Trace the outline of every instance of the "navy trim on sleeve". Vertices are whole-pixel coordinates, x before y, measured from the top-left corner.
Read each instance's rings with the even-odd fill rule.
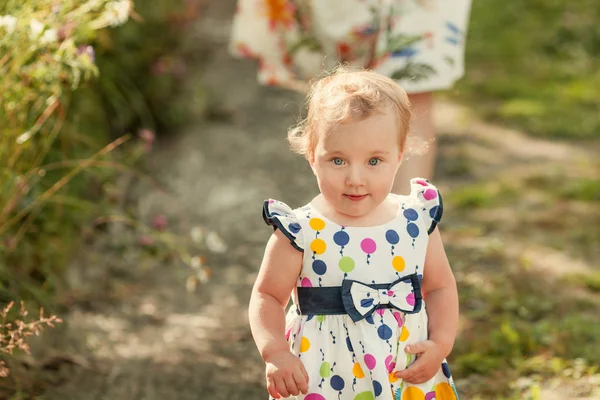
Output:
[[[273,226],[274,230],[279,229],[289,240],[292,246],[297,250],[301,252],[305,251],[295,243],[296,237],[291,234],[283,225],[277,216],[272,215],[269,211],[268,207],[270,202],[267,199],[264,203],[262,213],[263,219],[267,225]]]
[[[435,214],[432,218],[432,222],[430,227],[428,231],[428,235],[429,235],[435,230],[436,226],[440,223],[443,213],[443,204],[442,197],[438,189],[437,193],[438,193],[439,204],[437,207],[436,213]]]

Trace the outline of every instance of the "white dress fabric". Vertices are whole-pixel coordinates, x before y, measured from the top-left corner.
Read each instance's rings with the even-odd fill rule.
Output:
[[[425,179],[417,178],[411,180],[411,194],[407,196],[392,195],[399,204],[399,212],[391,222],[371,227],[345,227],[328,220],[310,205],[293,210],[278,200],[267,200],[262,211],[266,222],[284,233],[296,249],[303,252],[303,264],[294,295],[294,303],[287,315],[286,334],[292,352],[301,359],[309,375],[309,394],[289,398],[301,400],[453,400],[458,398],[447,363],[443,362],[435,376],[424,384],[412,385],[394,377],[395,371],[404,369],[414,361],[414,356],[403,351],[406,345],[428,339],[428,321],[425,303],[417,313],[408,314],[393,308],[380,308],[356,322],[348,314],[326,315],[302,313],[297,302],[299,288],[339,287],[349,280],[369,284],[391,283],[415,273],[420,281],[427,272],[423,270],[429,236],[441,218],[443,207],[439,193],[435,187]],[[414,304],[415,294],[408,292],[400,295],[402,302]]]
[[[308,81],[340,63],[371,69],[393,78],[409,93],[425,92],[450,88],[464,73],[464,51],[471,0],[239,0],[233,20],[230,43],[230,51],[235,57],[256,59],[258,63],[258,79],[261,84],[293,86],[294,82]]]

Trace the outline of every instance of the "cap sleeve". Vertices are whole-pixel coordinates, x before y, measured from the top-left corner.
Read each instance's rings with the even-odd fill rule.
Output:
[[[441,220],[443,213],[443,205],[441,196],[437,188],[427,180],[423,178],[414,178],[410,180],[411,192],[411,196],[417,199],[422,208],[422,215],[426,226],[428,230],[428,234],[432,233]]]
[[[272,199],[269,199],[264,202],[263,211],[263,218],[266,224],[273,226],[274,229],[279,229],[290,241],[293,247],[302,252],[304,249],[303,237],[301,232],[302,228],[293,210],[286,204],[280,201]]]

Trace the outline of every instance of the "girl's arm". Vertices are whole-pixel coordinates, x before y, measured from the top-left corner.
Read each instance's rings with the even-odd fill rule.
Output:
[[[447,258],[440,233],[437,228],[430,234],[425,262],[422,286],[423,295],[426,302],[427,312],[429,320],[428,327],[429,339],[438,345],[443,357],[448,356],[452,350],[458,326],[459,306],[456,282]]]
[[[405,347],[405,353],[417,354],[417,360],[404,370],[396,372],[395,376],[413,384],[420,384],[430,379],[437,373],[444,358],[448,356],[452,349],[457,330],[458,320],[458,299],[456,283],[447,258],[445,252],[439,231],[435,229],[430,236],[426,255],[422,285],[423,295],[426,301],[428,320],[428,340],[412,344]]]
[[[296,281],[301,271],[303,254],[292,247],[289,240],[277,229],[267,243],[262,263],[255,283],[252,292],[249,305],[249,316],[251,331],[261,356],[266,362],[274,354],[283,351],[289,351],[289,346],[285,338],[285,308],[289,300],[292,291],[296,285]]]

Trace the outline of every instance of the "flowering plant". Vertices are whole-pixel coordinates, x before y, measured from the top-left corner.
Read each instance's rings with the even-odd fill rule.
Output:
[[[125,23],[133,12],[131,0],[91,0],[84,2],[76,0],[46,0],[34,1],[8,0],[0,9],[0,180],[3,184],[0,199],[0,238],[18,223],[22,223],[24,217],[38,200],[47,200],[47,196],[39,196],[35,199],[28,199],[45,171],[42,167],[53,144],[60,132],[68,107],[71,92],[76,89],[84,82],[98,75],[94,57],[94,49],[88,45],[99,29]],[[69,179],[59,180],[55,183],[66,184]]]
[[[38,241],[49,248],[47,237],[57,237],[56,228],[60,223],[47,203],[60,189],[68,184],[74,176],[94,162],[94,158],[102,156],[125,140],[120,139],[102,149],[92,158],[81,160],[65,160],[66,155],[54,150],[56,139],[65,134],[63,128],[72,92],[84,83],[98,75],[93,48],[89,45],[100,29],[124,24],[133,13],[131,0],[30,0],[2,0],[0,4],[0,278],[0,299],[13,298],[27,291],[40,301],[43,291],[24,280],[36,275],[38,284],[47,286],[47,276],[53,272],[47,267],[52,256],[42,257],[35,252],[32,244],[24,240],[28,231],[34,231],[31,242]],[[26,338],[41,331],[43,325],[61,322],[54,316],[47,318],[42,314],[38,320],[25,321],[26,310],[22,307],[21,318],[9,315],[13,302],[0,312],[0,354],[19,350],[28,351]],[[7,374],[6,366],[0,362],[0,377]],[[42,210],[51,216],[39,218]],[[65,173],[59,172],[66,168],[71,170]]]

